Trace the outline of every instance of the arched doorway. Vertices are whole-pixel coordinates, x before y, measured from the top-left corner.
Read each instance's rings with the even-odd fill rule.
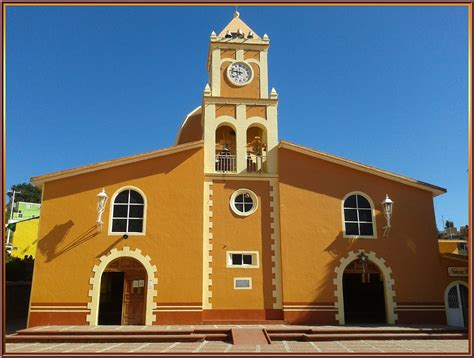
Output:
[[[147,272],[144,266],[136,259],[129,257],[120,257],[109,263],[102,274],[101,278],[99,304],[98,325],[141,325],[145,324],[146,307],[147,277]]]
[[[459,281],[451,283],[446,289],[445,294],[445,303],[447,319],[447,324],[451,326],[463,327],[467,327],[468,321],[468,288],[466,283]]]
[[[358,324],[362,323],[373,324],[377,323],[386,324],[386,306],[385,301],[383,276],[378,267],[365,256],[365,258],[353,260],[345,269],[342,277],[343,289],[345,324]]]

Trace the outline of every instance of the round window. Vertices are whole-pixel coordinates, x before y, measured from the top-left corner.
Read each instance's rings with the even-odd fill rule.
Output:
[[[231,208],[237,215],[242,216],[246,216],[250,215],[256,211],[258,204],[257,200],[257,196],[251,191],[247,189],[240,189],[233,193],[230,200],[230,204]]]

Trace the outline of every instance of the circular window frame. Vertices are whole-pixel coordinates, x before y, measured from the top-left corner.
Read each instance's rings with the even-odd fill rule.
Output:
[[[234,61],[230,63],[231,64],[227,67],[226,72],[227,78],[234,86],[241,87],[245,86],[252,82],[254,78],[254,70],[250,63],[249,63],[245,61]],[[233,65],[238,63],[241,63],[245,65],[249,68],[250,72],[250,77],[247,82],[241,83],[235,82],[230,75],[230,70]]]
[[[257,211],[258,207],[258,199],[256,194],[252,191],[248,189],[242,188],[244,189],[239,189],[237,190],[231,195],[229,204],[231,209],[235,214],[239,216],[246,217],[251,215]],[[252,209],[247,212],[242,212],[237,209],[235,205],[235,200],[237,196],[241,195],[242,194],[249,194],[252,200],[254,205],[253,205]]]

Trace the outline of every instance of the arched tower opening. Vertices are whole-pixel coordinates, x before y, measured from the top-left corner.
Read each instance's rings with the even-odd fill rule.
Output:
[[[253,173],[257,172],[258,173],[267,171],[266,165],[267,157],[267,137],[266,128],[254,125],[247,128],[246,139],[247,147],[246,154],[247,172]]]
[[[228,125],[224,124],[216,128],[215,145],[215,170],[219,172],[236,172],[237,168],[236,157],[236,133],[235,129]]]

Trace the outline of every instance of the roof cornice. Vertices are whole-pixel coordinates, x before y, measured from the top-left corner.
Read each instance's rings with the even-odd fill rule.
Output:
[[[280,141],[279,147],[295,151],[296,152],[327,161],[361,171],[375,175],[407,185],[432,192],[433,196],[437,196],[446,193],[446,189],[424,182],[387,171],[340,157],[323,152],[310,148],[302,146],[286,141]]]
[[[141,161],[177,153],[203,147],[203,140],[199,141],[177,145],[153,151],[130,156],[115,159],[74,168],[62,171],[55,172],[48,174],[33,177],[29,180],[36,186],[40,186],[46,182],[52,181],[82,174],[96,171],[110,168],[122,165]]]

